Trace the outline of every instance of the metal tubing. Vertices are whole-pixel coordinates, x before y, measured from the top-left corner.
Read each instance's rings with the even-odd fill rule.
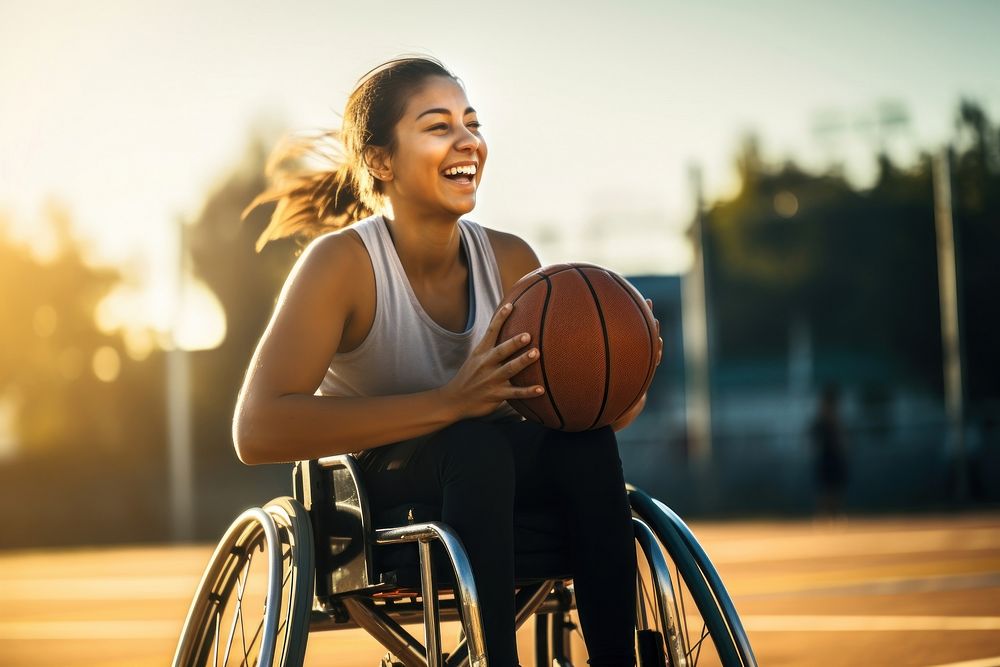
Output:
[[[271,667],[275,645],[279,616],[282,582],[282,556],[276,527],[273,518],[261,508],[255,507],[246,510],[231,524],[217,546],[201,579],[180,636],[185,637],[195,629],[191,625],[197,622],[193,615],[197,602],[203,597],[209,594],[222,576],[229,576],[228,572],[223,571],[220,564],[226,562],[223,555],[245,540],[249,531],[254,530],[253,523],[259,523],[263,530],[268,552],[268,590],[263,622],[259,666]],[[186,642],[180,642],[172,664],[176,667],[190,661],[190,656],[181,654]]]
[[[545,601],[557,580],[547,580],[536,584],[534,588],[530,586],[523,587],[517,593],[515,600],[516,613],[515,618],[515,631],[523,625]],[[458,644],[445,663],[447,667],[465,667],[468,663],[468,647],[464,637]]]
[[[646,611],[646,607],[645,596],[642,585],[642,576],[637,572],[636,580],[635,584],[636,588],[636,614],[637,630],[644,630],[649,629],[649,624]]]
[[[669,569],[653,533],[647,524],[639,519],[633,518],[635,536],[649,566],[653,580],[654,598],[661,621],[661,627],[671,658],[671,667],[687,667],[687,649],[684,636],[680,629],[681,620],[677,608]]]
[[[550,618],[548,614],[538,613],[535,618],[535,665],[550,665],[549,655],[548,636],[548,630]]]
[[[342,601],[352,620],[361,628],[365,630],[381,643],[388,650],[401,660],[406,667],[427,667],[427,661],[424,649],[410,634],[397,623],[368,600],[360,597],[344,597]]]
[[[438,609],[437,588],[435,579],[431,549],[430,539],[423,539],[418,542],[424,615],[425,643],[428,667],[442,667],[441,642]]]
[[[697,563],[723,611],[733,636],[740,648],[744,662],[749,667],[756,667],[757,662],[747,634],[734,604],[709,557],[695,537],[693,533],[680,517],[662,502],[654,498],[653,502],[657,507],[674,525],[677,531],[688,546]]]
[[[395,602],[390,605],[373,605],[376,610],[399,623],[421,623],[423,616],[423,603]],[[339,620],[332,612],[314,609],[310,617],[310,632],[319,632],[355,629],[360,627],[354,619],[348,619],[347,621]],[[453,600],[446,599],[439,602],[439,616],[442,623],[462,620],[457,607],[458,603]],[[550,597],[543,601],[535,612],[541,614],[548,614],[558,611],[560,602]],[[338,600],[343,601],[346,597],[339,597]]]
[[[571,665],[570,648],[570,638],[569,634],[572,627],[569,615],[574,597],[568,588],[562,582],[558,582],[555,587],[554,596],[558,605],[557,610],[552,615],[551,633],[552,653],[553,664],[561,666]]]
[[[557,580],[548,580],[543,582],[529,595],[527,600],[518,608],[515,620],[515,629],[519,629],[536,611],[546,600],[553,588]]]
[[[261,524],[265,533],[268,551],[268,593],[262,632],[259,667],[271,667],[278,630],[278,623],[281,605],[282,571],[282,555],[276,526],[272,517],[261,508],[251,508],[244,512],[239,519],[252,516]]]
[[[479,600],[470,563],[461,542],[451,528],[439,522],[428,522],[412,524],[395,528],[379,529],[375,531],[377,544],[387,544],[436,539],[440,541],[447,553],[455,576],[455,593],[460,602],[470,654],[472,667],[487,667],[487,660]]]

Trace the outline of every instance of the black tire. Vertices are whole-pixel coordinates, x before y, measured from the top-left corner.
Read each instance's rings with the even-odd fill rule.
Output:
[[[685,651],[684,662],[687,667],[695,667],[699,664],[720,664],[726,667],[756,667],[757,662],[737,612],[718,574],[704,550],[684,522],[667,507],[633,486],[628,486],[629,498],[635,516],[647,524],[661,545],[670,574],[672,591],[662,591],[671,597],[679,613],[676,627],[661,629],[665,637],[674,632],[680,633]],[[668,658],[666,665],[675,665],[680,661]]]
[[[299,667],[304,659],[313,594],[313,541],[307,514],[301,504],[290,498],[277,498],[262,508],[249,509],[234,521],[218,544],[207,566],[191,604],[172,664],[176,667],[201,667],[205,665],[256,664],[262,667]]]

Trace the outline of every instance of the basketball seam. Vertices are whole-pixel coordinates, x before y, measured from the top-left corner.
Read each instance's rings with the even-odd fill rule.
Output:
[[[637,302],[632,292],[631,285],[623,284],[623,280],[609,271],[608,275],[611,275],[624,289],[632,301],[639,309],[643,320],[646,319],[642,310],[642,305]],[[655,369],[655,364],[651,363],[642,387],[629,405],[630,409],[647,389],[653,373]],[[655,348],[655,344],[653,340],[653,333],[646,325],[647,331],[650,341],[650,354]],[[615,418],[617,421],[624,413]]]
[[[513,399],[518,405],[521,409],[525,410],[530,413],[534,416],[534,421],[539,423],[543,423],[543,421],[536,411],[527,405],[527,400],[531,399]]]
[[[592,430],[601,419],[607,406],[611,370],[610,349],[607,327],[599,299],[590,281],[581,269],[574,267],[586,283],[591,293],[597,310],[601,325],[605,351],[605,366],[604,389],[601,406],[594,420],[588,428]]]
[[[559,274],[563,272],[572,270],[577,269],[576,265],[572,265],[562,268],[550,274],[542,274],[548,278]]]
[[[512,306],[516,304],[516,302],[522,298],[530,289],[532,287],[540,282],[544,278],[540,278],[532,283],[524,287],[524,288],[520,294],[510,302]]]
[[[547,311],[552,289],[551,282],[548,276],[543,275],[546,285],[546,294],[542,310],[542,314],[539,328],[538,351],[544,350],[543,346],[544,326],[547,315]],[[548,399],[559,421],[558,429],[562,429],[565,423],[553,397],[549,386],[545,369],[545,361],[544,354],[538,362],[541,367],[542,379]]]

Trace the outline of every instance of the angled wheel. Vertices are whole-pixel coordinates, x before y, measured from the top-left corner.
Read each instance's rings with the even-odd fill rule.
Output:
[[[303,664],[313,592],[313,555],[312,536],[306,512],[298,502],[290,498],[277,498],[263,508],[250,508],[235,520],[217,546],[207,566],[190,607],[173,661],[174,667],[199,667],[205,665],[257,665],[261,667],[294,667]]]
[[[726,667],[756,667],[757,663],[745,631],[730,597],[709,558],[683,521],[667,507],[636,488],[629,486],[629,496],[636,518],[636,535],[646,559],[646,568],[640,568],[639,600],[646,606],[638,611],[641,626],[646,612],[646,635],[640,634],[640,661],[645,665],[669,665],[673,667],[695,667],[699,665],[722,665]]]

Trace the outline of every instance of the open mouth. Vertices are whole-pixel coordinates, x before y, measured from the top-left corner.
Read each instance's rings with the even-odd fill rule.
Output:
[[[477,165],[463,165],[465,166],[454,167],[443,171],[442,174],[444,178],[458,185],[467,186],[473,185],[477,169]]]

